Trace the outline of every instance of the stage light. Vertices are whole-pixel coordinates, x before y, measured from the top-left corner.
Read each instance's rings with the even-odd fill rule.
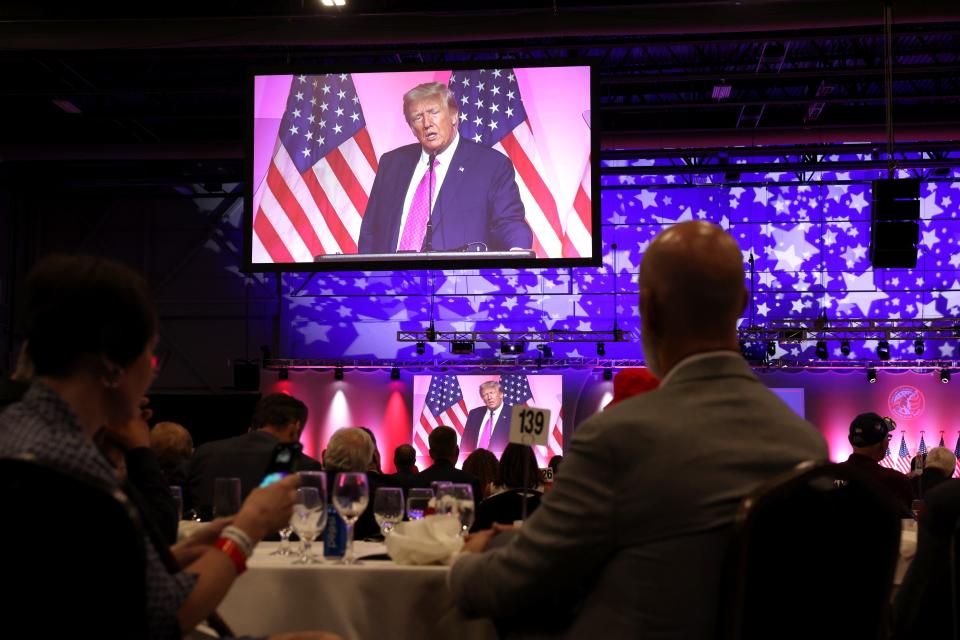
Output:
[[[951,372],[947,369],[941,369],[939,375],[941,383],[946,384],[950,382]]]
[[[424,355],[426,348],[426,344],[422,341],[420,341],[416,343],[416,354],[419,355]]]
[[[850,340],[842,340],[840,344],[840,351],[842,355],[847,356],[851,353]]]
[[[605,343],[601,342],[598,342],[596,346],[596,351],[597,355],[601,357],[605,356]]]
[[[879,340],[877,344],[877,355],[880,360],[890,360],[890,346],[888,340]]]
[[[321,0],[321,4],[326,7],[333,7],[337,6],[340,7],[345,6],[346,0]]]
[[[400,379],[400,372],[399,368],[395,367],[394,366],[391,370],[390,375],[391,380],[395,381]]]
[[[431,321],[428,328],[426,332],[426,339],[428,342],[432,342],[436,341],[436,332],[435,327],[433,322]]]
[[[817,357],[821,360],[827,360],[829,356],[826,341],[822,340],[818,340],[816,344],[815,352]]]
[[[541,344],[536,347],[542,354],[543,358],[549,359],[553,357],[552,349],[549,344]]]
[[[913,344],[914,348],[914,351],[917,356],[922,356],[924,352],[925,348],[924,341],[921,339],[916,339]]]
[[[516,356],[522,354],[524,350],[524,342],[515,342],[501,341],[501,355]]]
[[[334,376],[335,380],[340,381],[344,380],[344,370],[342,366],[337,366],[334,372]]]
[[[466,355],[474,353],[475,345],[474,341],[451,341],[451,351],[453,354]]]
[[[766,347],[767,355],[771,357],[775,356],[777,346],[775,341],[768,341]]]
[[[289,372],[287,368],[281,368],[278,373],[278,377],[280,381],[284,381],[288,380],[289,376]]]
[[[603,369],[603,375],[602,373],[603,380],[607,381],[611,381],[613,378],[613,372],[612,368],[607,367]]]
[[[869,384],[873,384],[877,382],[877,373],[875,369],[867,369],[867,377]]]

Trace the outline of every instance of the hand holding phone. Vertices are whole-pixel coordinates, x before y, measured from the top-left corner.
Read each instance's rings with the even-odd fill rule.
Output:
[[[293,471],[302,452],[302,445],[298,442],[296,443],[278,443],[275,447],[270,460],[264,474],[264,477],[259,487],[265,487],[281,479],[290,475]]]

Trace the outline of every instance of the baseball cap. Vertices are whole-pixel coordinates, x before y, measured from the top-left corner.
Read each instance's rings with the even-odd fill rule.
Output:
[[[873,412],[868,412],[857,415],[850,425],[849,438],[850,443],[856,447],[867,447],[882,441],[888,433],[895,429],[895,425],[892,420],[886,419]]]

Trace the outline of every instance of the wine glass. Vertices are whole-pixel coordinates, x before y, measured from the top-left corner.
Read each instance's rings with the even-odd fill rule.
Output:
[[[369,504],[369,492],[367,476],[365,472],[346,472],[337,474],[333,494],[333,505],[345,522],[347,530],[347,547],[342,564],[355,564],[356,560],[353,554],[353,535],[354,525]]]
[[[428,488],[411,488],[407,500],[407,515],[410,520],[418,520],[423,518],[429,506],[429,502],[433,499],[433,491]]]
[[[301,541],[301,551],[300,556],[294,563],[299,564],[322,563],[309,552],[313,542],[319,534],[326,520],[326,500],[316,487],[301,487],[297,489],[297,494],[290,522],[292,528],[297,534]]]
[[[438,483],[435,489],[434,513],[440,515],[458,516],[458,501],[454,493],[454,489],[455,485],[451,482],[446,482],[442,483]]]
[[[458,510],[461,527],[461,533],[464,535],[468,533],[474,522],[475,512],[475,503],[471,484],[454,483],[453,488],[453,495],[456,499],[458,504]]]
[[[376,490],[374,501],[374,517],[381,531],[385,538],[396,524],[403,520],[404,510],[403,490],[399,488],[393,488],[383,487]]]
[[[232,516],[239,512],[241,505],[241,482],[239,478],[235,477],[215,478],[214,486],[213,507],[213,517],[216,518]]]

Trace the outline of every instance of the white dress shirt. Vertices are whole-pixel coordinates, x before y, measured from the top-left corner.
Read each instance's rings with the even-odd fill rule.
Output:
[[[396,247],[398,251],[410,208],[416,191],[428,168],[429,155],[421,147],[421,153],[405,196]],[[435,157],[438,163],[434,170],[434,178],[432,196],[430,207],[431,215],[437,197],[459,141],[459,134],[454,131],[454,139],[446,149]]]

